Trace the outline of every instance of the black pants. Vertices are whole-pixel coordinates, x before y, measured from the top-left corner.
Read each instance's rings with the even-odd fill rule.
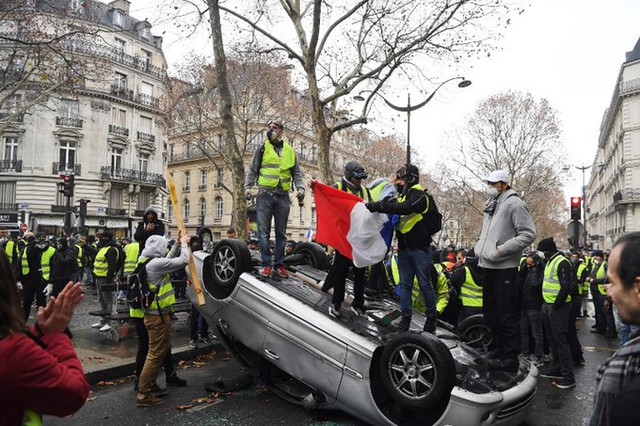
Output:
[[[138,379],[144,366],[148,351],[149,338],[147,329],[144,323],[144,318],[132,318],[135,324],[138,341],[138,348],[136,358],[136,369],[135,374]],[[163,360],[163,368],[167,378],[174,374],[175,370],[171,354],[171,348],[170,348]],[[167,315],[166,321],[170,321],[170,319]]]
[[[485,283],[483,287],[483,313],[488,325],[492,332],[493,340],[489,349],[500,351],[504,357],[516,359],[520,351],[520,330],[518,294],[516,285],[517,273],[517,268],[499,269],[491,269],[485,268]]]
[[[369,273],[368,288],[372,290],[377,290],[379,291],[388,288],[388,283],[387,279],[384,265],[383,261],[378,263],[370,266]]]
[[[361,308],[364,304],[365,274],[365,268],[356,268],[351,260],[336,251],[334,261],[329,271],[323,286],[323,291],[327,291],[332,287],[334,292],[332,302],[335,306],[340,306],[344,300],[346,280],[349,268],[353,268],[354,274],[354,300],[351,306]]]
[[[571,353],[567,339],[567,334],[568,322],[571,309],[571,303],[565,303],[561,308],[553,309],[552,304],[544,303],[542,307],[543,321],[545,332],[549,338],[549,342],[553,358],[552,369],[560,372],[563,377],[573,377]]]
[[[459,311],[458,320],[458,324],[470,316],[483,313],[483,308],[481,307],[472,307],[462,306]]]
[[[23,312],[25,321],[28,320],[31,311],[31,307],[35,299],[37,306],[46,306],[46,298],[43,292],[46,284],[40,277],[34,277],[26,276],[21,281],[23,289],[22,291],[23,303]]]
[[[576,321],[578,316],[580,312],[582,302],[580,296],[574,299],[572,296],[571,308],[568,321],[567,338],[571,354],[573,360],[576,361],[583,357],[582,347],[577,334]]]

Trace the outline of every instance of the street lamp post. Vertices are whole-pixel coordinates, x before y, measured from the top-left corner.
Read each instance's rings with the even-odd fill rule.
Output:
[[[586,166],[583,165],[582,167],[576,166],[575,167],[582,172],[582,194],[583,226],[583,243],[586,247],[588,234],[587,231],[587,215],[586,200],[585,177],[585,171],[592,167],[590,166],[592,165]]]
[[[409,92],[407,95],[407,106],[405,107],[398,106],[393,104],[381,95],[380,95],[387,105],[393,109],[402,112],[407,112],[407,136],[406,159],[407,164],[411,164],[410,143],[410,116],[412,111],[415,111],[421,108],[430,102],[439,89],[445,84],[449,82],[457,79],[461,80],[457,87],[464,88],[471,85],[471,81],[467,80],[463,77],[457,76],[444,81],[436,88],[426,100],[417,104],[412,106]]]

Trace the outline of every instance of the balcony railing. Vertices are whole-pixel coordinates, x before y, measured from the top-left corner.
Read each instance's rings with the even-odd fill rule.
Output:
[[[204,151],[200,148],[196,147],[184,152],[176,154],[172,154],[169,159],[169,163],[178,162],[187,160],[198,159],[204,158],[208,156],[215,156],[218,151],[208,147]]]
[[[185,192],[190,192],[190,187],[189,185],[185,185],[184,187],[183,185],[182,191]]]
[[[79,176],[81,175],[81,164],[74,164],[54,162],[52,164],[52,174],[58,174],[62,173],[73,172],[74,175]]]
[[[0,203],[0,211],[17,211],[18,209],[18,204],[16,203]]]
[[[22,160],[0,160],[0,172],[22,172]]]
[[[201,191],[202,191],[206,190],[207,186],[206,184],[201,184],[198,186],[198,190]]]
[[[614,193],[612,198],[614,204],[618,203],[622,203],[639,202],[640,200],[640,188],[625,188],[627,189],[620,190]]]
[[[129,136],[129,129],[127,128],[111,124],[109,126],[109,133],[110,133],[127,137]]]
[[[82,119],[67,117],[62,117],[58,116],[57,118],[56,116],[56,125],[61,126],[71,127],[78,128],[82,128],[83,126],[83,121]]]
[[[9,120],[14,123],[23,123],[24,121],[24,114],[16,114],[12,112],[0,112],[0,121],[5,121]]]
[[[136,170],[132,169],[114,168],[110,166],[103,166],[101,169],[101,179],[105,179],[118,181],[139,183],[155,185],[156,186],[165,187],[166,183],[163,175]]]
[[[51,212],[58,213],[64,213],[68,210],[67,209],[66,205],[51,205]],[[70,206],[71,211],[75,213],[79,212],[78,211],[78,207],[76,206]]]
[[[159,99],[150,95],[141,93],[138,93],[137,98],[137,102],[140,104],[156,108],[159,108]]]
[[[139,131],[137,133],[137,139],[141,141],[153,143],[155,143],[155,136],[151,134]]]
[[[134,92],[124,85],[120,84],[112,84],[111,87],[111,94],[119,98],[131,101],[135,101]]]
[[[126,211],[125,209],[117,208],[106,208],[105,211],[107,215],[112,216],[126,216]]]
[[[135,210],[134,212],[134,216],[139,217],[144,217],[144,214],[145,210]]]

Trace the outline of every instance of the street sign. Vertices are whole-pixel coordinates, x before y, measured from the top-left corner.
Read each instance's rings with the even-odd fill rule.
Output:
[[[22,223],[20,226],[21,233],[22,231],[23,233],[27,231],[28,227],[26,223]]]
[[[28,203],[21,203],[20,205],[19,203],[18,210],[21,211],[25,211],[29,210],[29,206],[30,207]]]
[[[578,221],[574,220],[567,225],[567,238],[572,239],[576,234],[576,225],[578,228],[577,233],[579,241],[577,245],[584,245],[584,227],[582,223]]]

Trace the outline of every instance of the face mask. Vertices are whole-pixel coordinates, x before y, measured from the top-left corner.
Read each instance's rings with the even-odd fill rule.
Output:
[[[273,141],[277,140],[277,134],[275,130],[273,129],[269,129],[267,132],[267,138],[269,141]]]
[[[498,189],[492,186],[486,189],[486,195],[493,198],[497,197],[499,194],[499,193]]]
[[[577,264],[579,263],[579,259],[571,259],[571,261],[573,264]]]
[[[398,193],[402,193],[404,188],[404,185],[403,185],[397,184],[399,185],[395,185],[395,187]]]
[[[45,249],[47,247],[47,243],[45,242],[43,243],[38,243],[37,242],[36,247],[40,249]]]
[[[599,260],[593,260],[593,262],[595,265],[599,265],[601,261]]]

